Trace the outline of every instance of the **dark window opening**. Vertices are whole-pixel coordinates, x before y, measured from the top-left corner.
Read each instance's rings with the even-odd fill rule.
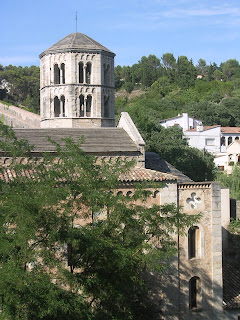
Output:
[[[54,84],[60,84],[60,70],[57,64],[55,64],[54,67]]]
[[[84,81],[84,77],[83,72],[84,68],[83,70],[83,64],[81,61],[79,64],[79,83],[83,83]]]
[[[229,137],[228,140],[228,144],[229,146],[232,142],[232,137]]]
[[[225,146],[225,137],[221,137],[221,146]]]
[[[55,96],[54,101],[54,117],[59,117],[60,115],[60,102],[57,96],[56,98]]]
[[[62,63],[61,66],[61,83],[64,84],[65,84],[65,64]]]
[[[87,117],[91,117],[91,112],[92,98],[89,94],[87,97],[86,108],[86,115]]]
[[[79,106],[80,112],[79,113],[80,117],[84,117],[84,96],[82,95],[80,95],[79,100]]]
[[[198,227],[194,226],[195,227],[190,228],[188,232],[188,253],[189,259],[195,258],[199,257],[200,245],[200,231]]]
[[[61,96],[60,101],[61,104],[60,109],[60,115],[64,117],[65,117],[65,97],[63,96]]]
[[[86,72],[86,83],[89,84],[91,83],[91,63],[87,63]]]
[[[201,307],[201,282],[199,277],[194,277],[190,279],[189,284],[189,309],[191,310],[196,309]]]

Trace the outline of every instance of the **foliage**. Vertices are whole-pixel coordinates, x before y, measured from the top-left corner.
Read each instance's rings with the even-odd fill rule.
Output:
[[[149,207],[144,204],[149,194],[144,184],[136,184],[132,197],[126,197],[116,192],[119,187],[119,175],[130,169],[131,163],[118,160],[98,162],[95,157],[84,155],[81,149],[81,141],[75,143],[69,138],[65,140],[63,147],[52,141],[56,148],[56,155],[43,154],[39,159],[31,158],[30,148],[26,141],[17,140],[12,130],[1,124],[0,150],[5,150],[7,155],[12,157],[11,172],[14,178],[7,181],[0,179],[1,202],[0,211],[0,292],[2,316],[5,319],[51,319],[132,320],[155,319],[153,304],[149,298],[150,290],[145,275],[148,271],[161,272],[166,266],[166,262],[176,250],[172,236],[174,232],[182,232],[186,226],[192,225],[196,218],[182,213],[173,204]],[[19,156],[28,156],[28,162],[19,164]],[[2,173],[5,168],[0,168]]]
[[[240,220],[231,219],[229,227],[229,231],[232,233],[240,235]]]
[[[18,67],[10,65],[0,69],[0,86],[2,81],[6,83],[6,89],[0,89],[0,99],[11,103],[15,105],[21,105],[25,106],[28,110],[33,112],[38,113],[40,109],[39,105],[40,103],[40,94],[39,90],[40,86],[40,71],[39,67],[34,66],[28,67]]]
[[[223,186],[229,188],[230,190],[230,194],[231,198],[240,200],[240,167],[236,165],[235,165],[231,174],[228,175],[227,173],[219,172],[217,179],[220,181]]]

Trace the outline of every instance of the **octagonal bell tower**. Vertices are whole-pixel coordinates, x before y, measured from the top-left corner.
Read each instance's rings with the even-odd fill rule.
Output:
[[[115,54],[91,38],[81,33],[72,33],[67,36],[40,54],[40,102],[41,128],[80,128],[103,127],[115,127],[114,106],[114,58]]]

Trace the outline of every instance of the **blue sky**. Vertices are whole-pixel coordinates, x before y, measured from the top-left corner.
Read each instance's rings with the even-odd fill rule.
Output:
[[[5,66],[10,64],[26,66],[39,65],[39,54],[70,33],[76,31],[75,13],[78,12],[78,31],[86,34],[116,53],[115,65],[131,65],[138,62],[145,55],[154,54],[160,58],[162,54],[168,52],[173,53],[176,58],[181,55],[185,55],[196,64],[200,58],[205,59],[207,63],[214,62],[218,64],[229,59],[236,59],[240,62],[240,0],[234,0],[152,0],[94,0],[88,1],[72,0],[68,1],[64,0],[43,0],[39,1],[31,0],[0,0],[1,25],[0,46],[0,63]]]

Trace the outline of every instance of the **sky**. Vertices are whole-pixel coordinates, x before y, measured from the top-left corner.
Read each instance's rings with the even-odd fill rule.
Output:
[[[207,64],[215,62],[219,64],[229,59],[236,59],[240,62],[240,0],[118,0],[67,0],[43,0],[39,1],[33,0],[0,0],[0,64],[5,65],[28,66],[35,65],[39,66],[39,54],[69,34],[76,31],[76,11],[77,13],[77,31],[86,34],[112,51],[116,54],[115,65],[132,65],[140,60],[142,56],[153,54],[160,58],[166,52],[172,53],[176,58],[184,54],[196,64],[200,58],[206,60]]]

